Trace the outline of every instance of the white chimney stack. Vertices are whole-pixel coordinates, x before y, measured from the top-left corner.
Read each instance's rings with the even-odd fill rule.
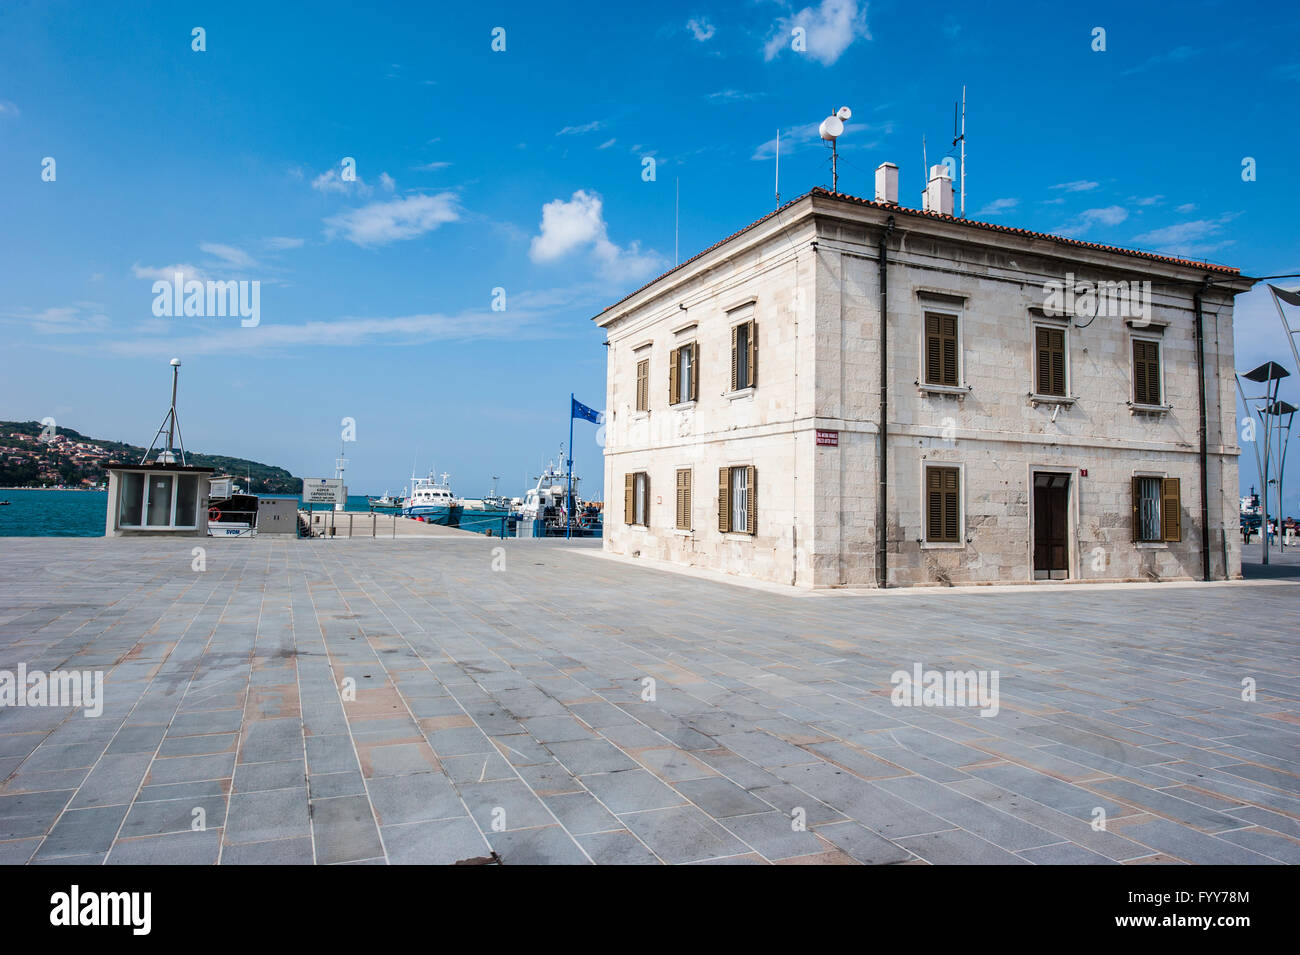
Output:
[[[894,163],[886,162],[879,165],[875,172],[875,201],[894,205],[898,205],[898,168]]]
[[[924,211],[933,212],[951,216],[953,212],[953,184],[946,165],[940,164],[931,167],[929,180],[923,197],[924,201]]]

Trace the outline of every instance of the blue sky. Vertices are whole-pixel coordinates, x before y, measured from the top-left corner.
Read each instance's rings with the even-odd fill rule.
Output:
[[[869,196],[877,163],[899,164],[903,204],[919,204],[922,135],[937,163],[951,138],[953,100],[968,86],[968,215],[1009,225],[1222,262],[1254,275],[1300,271],[1294,174],[1300,68],[1294,11],[1239,3],[950,4],[864,3],[512,4],[10,3],[0,8],[0,321],[5,343],[0,419],[46,418],[93,435],[146,443],[166,408],[169,357],[182,357],[181,423],[190,448],[253,457],[308,476],[331,474],[344,416],[357,420],[348,481],[355,492],[399,491],[416,465],[449,471],[458,494],[483,494],[496,474],[516,494],[567,438],[567,395],[602,406],[606,356],[591,315],[674,263],[674,191],[680,182],[680,256],[685,259],[773,207],[773,136],[782,129],[781,192],[787,199],[831,179],[816,123],[841,104],[855,111],[841,142],[841,189]],[[188,278],[260,281],[260,324],[250,328],[229,317],[155,317],[152,282],[181,268]],[[1238,299],[1238,369],[1272,358],[1292,364],[1271,299],[1258,290]],[[602,468],[593,425],[575,424],[577,468],[594,491]],[[789,48],[792,28],[805,28],[806,51]],[[1256,181],[1242,181],[1243,158],[1256,160]],[[42,181],[43,158],[55,159],[55,181]],[[206,50],[193,51],[192,28],[203,27]],[[1105,29],[1106,51],[1092,50],[1095,27]],[[356,179],[344,181],[342,159],[354,158]],[[505,289],[505,311],[492,310],[494,289]],[[505,51],[492,50],[495,27],[504,28]]]

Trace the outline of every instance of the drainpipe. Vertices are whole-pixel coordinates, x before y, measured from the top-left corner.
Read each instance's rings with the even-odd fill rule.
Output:
[[[887,444],[888,436],[887,419],[888,415],[887,342],[887,262],[888,240],[894,228],[894,218],[891,214],[887,220],[879,242],[880,332],[880,393],[878,427],[878,493],[876,531],[877,536],[876,549],[877,584],[882,589],[888,587],[887,558],[887,496],[888,482],[887,471],[888,459]]]
[[[1199,454],[1201,522],[1202,530],[1202,564],[1203,580],[1207,581],[1211,579],[1210,566],[1209,515],[1207,465],[1208,457],[1208,432],[1205,381],[1205,364],[1202,295],[1212,280],[1208,274],[1194,294],[1195,330],[1197,351],[1198,389],[1200,424],[1200,449]]]

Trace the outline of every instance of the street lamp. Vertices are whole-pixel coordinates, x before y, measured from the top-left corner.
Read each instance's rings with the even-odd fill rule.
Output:
[[[1238,390],[1244,404],[1249,412],[1251,401],[1264,401],[1262,408],[1258,406],[1253,410],[1259,416],[1264,429],[1264,454],[1262,464],[1259,457],[1258,441],[1255,445],[1255,453],[1263,487],[1261,525],[1262,551],[1262,564],[1269,564],[1268,519],[1268,491],[1270,460],[1270,437],[1272,433],[1272,419],[1276,417],[1280,426],[1281,406],[1277,397],[1280,380],[1291,374],[1283,367],[1271,360],[1242,375],[1236,375]],[[1264,386],[1264,395],[1247,397],[1241,382],[1242,377]],[[1286,427],[1289,434],[1291,420],[1288,415]],[[1281,483],[1279,479],[1279,496],[1281,492]]]

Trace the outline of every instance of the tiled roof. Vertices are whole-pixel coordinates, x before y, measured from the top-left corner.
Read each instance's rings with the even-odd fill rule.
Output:
[[[1239,268],[1168,256],[1150,252],[1087,242],[1047,233],[1043,233],[932,212],[917,210],[814,187],[808,192],[795,198],[661,274],[603,310],[602,315],[679,270],[747,231],[778,215],[809,196],[827,197],[892,212],[950,222],[996,232],[1052,241],[1073,247],[1091,249],[1152,260],[1229,275],[1240,275]]]

